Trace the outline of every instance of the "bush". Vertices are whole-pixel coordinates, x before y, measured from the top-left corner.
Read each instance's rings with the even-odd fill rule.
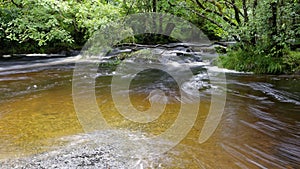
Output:
[[[242,50],[241,48],[234,50],[229,50],[229,52],[225,55],[219,57],[218,62],[218,66],[239,71],[253,72],[259,74],[278,74],[285,73],[285,71],[290,72],[292,71],[290,69],[286,70],[286,65],[283,61],[283,58],[277,57],[272,57],[272,55],[263,53],[255,47],[251,46],[246,49]]]
[[[288,70],[293,73],[299,73],[300,71],[300,52],[298,51],[290,51],[288,54],[283,57],[283,62],[285,65],[287,69]]]

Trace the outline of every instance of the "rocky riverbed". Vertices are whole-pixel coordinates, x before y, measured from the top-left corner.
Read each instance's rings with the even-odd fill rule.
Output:
[[[149,142],[146,137],[141,133],[117,130],[108,130],[106,131],[100,131],[92,133],[71,136],[60,138],[60,141],[65,142],[64,146],[54,148],[51,151],[26,157],[4,160],[6,161],[1,161],[0,165],[2,169],[21,168],[39,169],[44,168],[46,169],[63,168],[67,169],[72,168],[95,168],[112,169],[143,168],[147,167],[152,168],[160,168],[162,164],[161,160],[163,155],[155,154],[151,154],[152,147],[163,146],[168,143],[163,141],[157,142]],[[168,159],[171,164],[171,159],[164,157],[164,164],[167,164]]]

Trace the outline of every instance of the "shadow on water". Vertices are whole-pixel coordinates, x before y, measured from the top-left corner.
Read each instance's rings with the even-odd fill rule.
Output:
[[[239,73],[226,73],[227,93],[226,105],[222,119],[216,131],[208,141],[202,144],[198,144],[198,137],[209,110],[211,94],[221,89],[212,85],[203,65],[191,67],[194,77],[186,84],[179,87],[171,76],[159,70],[146,70],[135,76],[130,86],[130,97],[132,104],[139,110],[144,111],[150,108],[149,93],[154,89],[159,89],[165,92],[168,100],[165,110],[158,119],[150,123],[142,124],[133,122],[123,117],[116,109],[110,92],[111,88],[112,70],[103,69],[104,73],[99,69],[96,80],[96,92],[97,102],[104,117],[115,130],[103,131],[96,131],[92,133],[83,134],[83,130],[77,118],[72,99],[72,80],[74,65],[72,58],[59,59],[37,61],[31,64],[10,61],[10,65],[0,67],[0,146],[1,168],[8,168],[19,166],[25,166],[33,168],[46,167],[77,167],[124,168],[131,166],[144,168],[148,167],[153,168],[296,168],[300,166],[300,132],[300,78],[292,76],[262,76]],[[175,121],[179,111],[181,102],[179,88],[194,87],[199,89],[201,98],[198,117],[193,127],[187,136],[175,147],[168,152],[156,157],[150,155],[139,159],[138,154],[145,154],[153,144],[158,147],[168,143],[165,139],[160,142],[140,144],[148,137],[158,135],[167,130]]]

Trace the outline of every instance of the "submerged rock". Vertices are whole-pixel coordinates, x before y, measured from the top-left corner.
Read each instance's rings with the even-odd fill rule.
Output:
[[[61,168],[65,169],[74,168],[90,168],[105,169],[109,168],[111,169],[144,168],[159,168],[162,164],[161,160],[163,155],[156,154],[152,154],[151,151],[154,147],[164,146],[168,143],[163,141],[155,142],[148,142],[146,138],[143,134],[139,133],[120,130],[107,130],[88,134],[78,135],[62,138],[62,141],[67,141],[68,145],[56,148],[55,150],[27,157],[16,159],[8,159],[0,163],[0,169],[22,168],[39,169],[43,168],[48,169]],[[167,163],[168,159],[167,157],[162,160]]]
[[[107,146],[96,148],[92,148],[89,146],[81,146],[77,148],[61,150],[58,152],[53,152],[45,153],[32,157],[14,160],[8,160],[2,163],[1,166],[2,169],[19,168],[28,168],[32,169],[49,168],[108,168],[127,168],[126,162],[121,160],[111,153],[113,148],[109,146]]]

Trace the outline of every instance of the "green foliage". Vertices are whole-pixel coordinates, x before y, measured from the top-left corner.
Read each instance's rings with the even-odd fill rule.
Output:
[[[93,0],[95,1],[85,1],[85,3],[79,3],[75,5],[76,11],[75,15],[75,19],[77,26],[79,29],[86,30],[85,33],[84,38],[87,39],[92,36],[95,31],[99,30],[101,26],[106,25],[112,21],[113,21],[117,19],[121,16],[120,11],[121,9],[117,6],[113,6],[108,4],[104,4],[99,1]]]
[[[251,71],[257,73],[279,74],[280,73],[291,73],[299,71],[299,63],[300,61],[297,53],[289,52],[290,48],[291,42],[297,42],[299,35],[299,23],[300,19],[299,10],[299,3],[293,0],[282,1],[272,0],[265,0],[263,1],[258,1],[254,9],[248,9],[248,16],[247,21],[242,22],[236,26],[232,27],[232,26],[225,27],[231,37],[236,39],[238,43],[235,47],[230,49],[227,56],[220,57],[219,61],[219,65],[224,67],[241,71]]]
[[[50,52],[53,50],[66,50],[70,48],[80,48],[92,34],[102,26],[119,17],[120,15],[120,8],[116,2],[114,5],[97,0],[80,0],[82,1],[72,0],[65,1],[57,0],[25,0],[23,1],[5,1],[0,4],[1,7],[0,12],[0,32],[1,44],[4,44],[1,53],[28,52]],[[17,48],[17,51],[12,51],[11,48]]]
[[[260,74],[268,74],[295,73],[300,71],[300,52],[295,52],[284,50],[283,57],[273,57],[270,55],[258,52],[259,50],[254,47],[250,46],[245,51],[240,48],[235,50],[231,50],[225,55],[219,57],[218,62],[218,66],[236,70],[241,71],[252,72]]]
[[[299,28],[294,27],[297,19],[299,22],[299,14],[296,14],[296,8],[299,4],[287,1],[280,1],[266,0],[264,1],[260,1],[255,9],[255,15],[249,16],[249,21],[240,27],[235,31],[239,34],[241,41],[244,45],[253,45],[262,46],[259,48],[263,48],[265,53],[272,54],[275,56],[280,56],[281,52],[278,50],[281,50],[289,45],[288,41],[291,40],[300,35],[299,32]]]
[[[136,13],[150,12],[154,12],[155,11],[161,13],[166,13],[171,14],[189,21],[198,27],[211,39],[215,40],[219,40],[221,36],[225,33],[224,30],[223,30],[218,27],[217,27],[204,19],[197,16],[193,11],[189,9],[189,6],[192,4],[188,1],[178,0],[160,0],[162,1],[156,0],[125,0],[122,6],[125,15]],[[148,39],[139,37],[138,40],[141,39],[143,43]],[[162,23],[164,23],[169,22],[163,20]],[[159,25],[157,25],[157,29],[160,29]],[[165,42],[172,42],[172,40],[170,41],[166,40]],[[156,7],[153,7],[155,3]],[[195,6],[193,3],[192,5]]]
[[[287,70],[288,70],[293,73],[297,73],[298,72],[299,74],[300,70],[300,53],[299,51],[295,52],[297,51],[290,51],[288,54],[283,57],[283,64],[285,64],[287,68]]]

